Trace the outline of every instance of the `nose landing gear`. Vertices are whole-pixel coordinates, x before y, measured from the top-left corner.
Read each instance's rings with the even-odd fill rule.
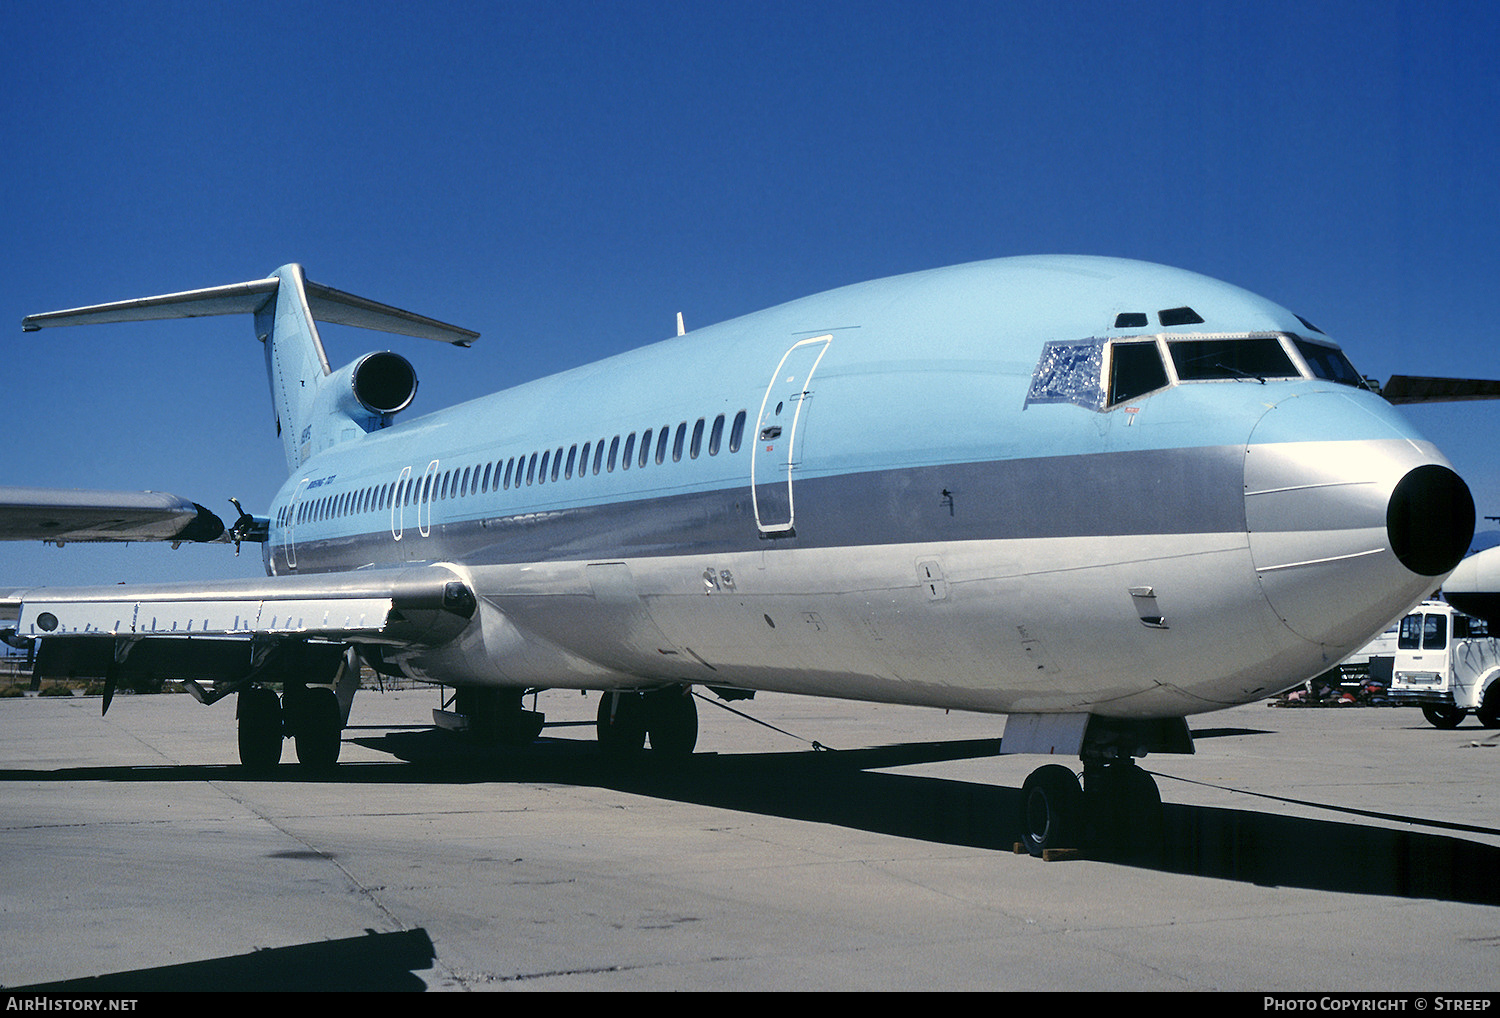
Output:
[[[1021,844],[1030,855],[1046,858],[1054,850],[1082,850],[1093,857],[1145,863],[1162,847],[1163,815],[1159,791],[1152,776],[1128,760],[1085,763],[1082,785],[1070,769],[1054,764],[1039,768],[1026,779],[1021,794]]]

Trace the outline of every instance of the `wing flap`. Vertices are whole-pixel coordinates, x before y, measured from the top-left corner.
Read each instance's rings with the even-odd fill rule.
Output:
[[[172,637],[249,638],[260,636],[435,647],[461,633],[478,606],[467,584],[449,568],[436,566],[403,570],[372,570],[349,575],[279,577],[198,585],[178,584],[120,585],[111,587],[45,588],[20,593],[15,632],[20,638],[114,638],[132,640]]]
[[[42,599],[23,601],[17,632],[32,637],[95,635],[106,636],[202,635],[215,636],[291,635],[325,638],[346,638],[381,634],[388,625],[394,606],[391,598],[307,598],[267,601],[242,600],[233,598],[172,601],[135,601],[101,602]]]

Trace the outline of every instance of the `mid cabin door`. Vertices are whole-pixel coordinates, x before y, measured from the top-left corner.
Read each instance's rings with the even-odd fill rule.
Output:
[[[287,523],[283,531],[284,541],[284,552],[289,570],[296,570],[296,552],[295,533],[297,522],[297,517],[300,506],[300,500],[309,483],[309,478],[303,477],[295,490],[287,510]]]
[[[752,502],[758,530],[765,537],[795,536],[794,480],[801,450],[799,429],[805,427],[809,408],[814,396],[811,379],[834,337],[826,335],[797,342],[783,355],[767,387],[754,432],[755,443],[751,459]]]

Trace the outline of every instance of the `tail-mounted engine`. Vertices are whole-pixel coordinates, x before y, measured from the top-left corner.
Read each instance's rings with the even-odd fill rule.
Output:
[[[417,376],[410,362],[398,354],[385,351],[368,353],[326,379],[323,384],[335,397],[337,410],[358,423],[368,432],[389,426],[392,416],[411,404],[417,390]]]

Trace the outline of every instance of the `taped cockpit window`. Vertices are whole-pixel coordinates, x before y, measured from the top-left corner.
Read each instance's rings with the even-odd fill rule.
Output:
[[[1035,371],[1024,406],[1035,404],[1069,403],[1093,410],[1101,410],[1104,400],[1102,374],[1104,338],[1091,338],[1083,340],[1047,342]]]

